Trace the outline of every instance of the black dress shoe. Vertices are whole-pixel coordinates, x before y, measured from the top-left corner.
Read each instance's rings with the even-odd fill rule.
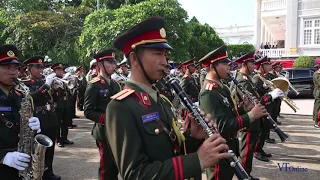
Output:
[[[61,180],[61,177],[57,175],[51,174],[53,175],[47,176],[43,176],[43,180]]]
[[[261,161],[268,162],[269,162],[269,159],[261,154],[262,153],[255,153],[254,156],[255,158]]]
[[[275,143],[275,139],[269,138],[268,137],[265,141],[265,142],[273,144]]]
[[[259,180],[261,179],[253,177],[250,175],[248,176],[252,179],[249,180]]]
[[[272,154],[271,153],[267,153],[263,151],[262,150],[261,154],[266,157],[268,158],[272,157]]]
[[[73,118],[81,118],[78,116],[74,115]]]
[[[73,144],[75,143],[67,139],[62,142],[65,144]]]
[[[71,127],[73,127],[73,128],[78,126],[74,124],[72,124]]]
[[[313,126],[318,129],[320,128],[320,126],[316,125]]]
[[[60,142],[58,142],[57,145],[59,147],[64,147],[64,143]]]
[[[275,122],[278,124],[276,125],[280,125],[283,124],[279,121]]]

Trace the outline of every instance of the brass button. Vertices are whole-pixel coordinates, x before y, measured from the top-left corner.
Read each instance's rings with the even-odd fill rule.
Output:
[[[160,133],[160,130],[159,129],[155,129],[155,133],[158,134]]]

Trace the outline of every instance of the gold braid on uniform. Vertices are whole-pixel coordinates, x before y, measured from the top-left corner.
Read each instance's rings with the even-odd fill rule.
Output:
[[[232,99],[235,110],[236,110],[237,116],[239,116],[238,110],[236,109],[238,109],[237,106],[237,102],[235,98],[231,95],[231,91],[229,87],[228,86],[223,84],[227,89],[229,91],[231,99]]]
[[[186,154],[186,150],[185,141],[186,139],[184,135],[182,134],[177,126],[176,122],[174,118],[174,117],[173,115],[172,122],[172,128],[174,131],[177,137],[178,142],[179,144],[179,146],[180,148],[183,143],[185,154]],[[173,105],[167,97],[161,94],[160,93],[160,97],[164,100],[170,104],[171,108],[173,108]]]

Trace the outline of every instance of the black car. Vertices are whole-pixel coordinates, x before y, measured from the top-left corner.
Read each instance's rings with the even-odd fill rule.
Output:
[[[313,89],[314,86],[313,81],[313,75],[314,71],[312,69],[306,68],[288,68],[283,70],[282,74],[287,74],[288,77],[290,82],[293,86],[299,93],[298,97],[312,97]],[[296,97],[296,95],[292,89],[291,88],[288,95],[290,98],[295,97]]]

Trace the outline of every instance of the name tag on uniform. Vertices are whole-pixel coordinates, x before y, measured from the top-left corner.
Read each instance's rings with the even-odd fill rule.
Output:
[[[146,114],[148,115],[143,115],[142,118],[143,123],[145,123],[153,121],[159,119],[159,115],[158,112],[153,112],[155,113]]]
[[[107,89],[102,89],[101,88],[100,93],[108,93],[110,91]]]
[[[11,107],[0,107],[0,111],[11,111]]]

